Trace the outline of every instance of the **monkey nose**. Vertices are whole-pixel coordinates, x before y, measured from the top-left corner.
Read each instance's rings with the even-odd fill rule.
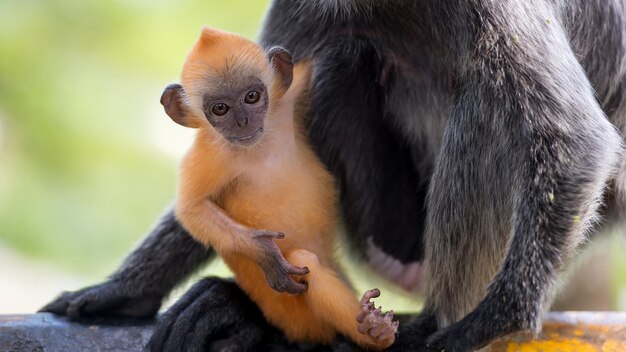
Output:
[[[248,117],[244,115],[242,116],[237,116],[236,119],[236,123],[238,127],[244,127],[248,125],[249,121]]]

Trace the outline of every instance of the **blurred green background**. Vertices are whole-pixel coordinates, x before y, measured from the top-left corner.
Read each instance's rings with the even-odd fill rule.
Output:
[[[0,5],[0,249],[0,266],[13,271],[9,278],[25,281],[19,288],[0,281],[0,298],[10,294],[3,287],[12,288],[17,299],[31,290],[25,284],[68,273],[75,279],[68,282],[72,286],[98,281],[115,268],[123,257],[145,233],[174,196],[177,160],[191,140],[193,133],[173,123],[162,111],[159,100],[163,88],[170,82],[177,81],[184,58],[199,34],[202,25],[207,24],[255,38],[267,5],[267,1],[147,0],[118,0],[96,1],[72,0],[1,0]],[[32,263],[38,263],[43,272],[29,271],[32,281],[17,273]],[[57,291],[46,293],[50,299]]]
[[[162,0],[119,0],[97,1],[71,0],[1,0],[0,5],[0,269],[0,312],[33,311],[62,289],[73,289],[102,280],[141,238],[174,196],[176,163],[192,139],[193,133],[171,122],[163,112],[159,102],[161,91],[169,82],[176,81],[185,55],[197,37],[203,23],[256,38],[268,1]],[[626,261],[616,255],[610,266],[612,304],[617,306],[626,276]],[[360,288],[375,284],[363,279],[371,276],[362,273],[356,277]],[[610,246],[618,255],[623,249],[622,241],[613,239]],[[393,299],[394,308],[408,306]]]
[[[69,268],[90,274],[99,273],[118,261],[120,257],[173,198],[176,172],[175,159],[186,139],[171,140],[180,129],[162,111],[159,100],[162,89],[170,82],[177,80],[184,57],[199,34],[201,24],[208,24],[254,37],[261,23],[266,3],[262,1],[122,1],[46,0],[8,1],[0,1],[0,118],[2,122],[0,185],[0,225],[2,242],[33,255],[49,258]]]

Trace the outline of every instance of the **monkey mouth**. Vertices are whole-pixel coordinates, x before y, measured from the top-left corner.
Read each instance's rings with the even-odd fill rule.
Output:
[[[255,131],[251,134],[246,136],[234,136],[228,137],[228,140],[232,143],[247,146],[251,145],[257,141],[262,134],[263,132],[263,127],[260,127]]]

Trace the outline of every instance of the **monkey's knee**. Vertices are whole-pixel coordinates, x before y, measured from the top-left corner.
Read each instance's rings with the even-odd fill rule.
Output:
[[[310,270],[317,267],[321,266],[318,256],[314,253],[310,251],[303,249],[298,249],[290,251],[286,254],[285,259],[293,265],[300,267],[306,267],[310,269]]]

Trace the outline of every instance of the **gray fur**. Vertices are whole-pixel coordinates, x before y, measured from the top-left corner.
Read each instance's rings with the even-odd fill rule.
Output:
[[[484,296],[529,303],[518,314],[516,328],[539,328],[539,318],[556,272],[583,237],[584,232],[592,220],[608,180],[612,178],[622,155],[620,136],[608,122],[596,100],[592,89],[569,44],[568,37],[554,8],[547,4],[508,1],[470,4],[481,14],[483,23],[472,30],[476,35],[472,42],[474,50],[460,60],[462,83],[459,94],[467,94],[462,105],[455,107],[444,135],[442,149],[438,157],[430,190],[426,253],[428,302],[437,313],[441,327],[459,320],[472,311]],[[505,263],[501,263],[508,247]]]
[[[386,82],[385,108],[393,118],[389,121],[413,148],[415,168],[430,181],[425,249],[427,310],[436,315],[440,329],[463,320],[431,337],[430,342],[454,349],[477,347],[492,338],[516,329],[539,329],[539,318],[547,303],[556,274],[596,222],[597,211],[609,182],[618,177],[612,184],[623,188],[625,173],[617,174],[624,159],[622,142],[626,122],[624,96],[625,75],[624,4],[619,1],[501,1],[372,1],[360,11],[352,10],[363,2],[315,1],[309,6],[292,7],[287,1],[276,0],[271,11],[261,38],[266,45],[283,45],[298,59],[314,57],[337,36],[369,37],[379,45],[386,68],[394,78]],[[312,13],[322,5],[321,16]],[[616,204],[625,204],[619,197]]]
[[[325,111],[328,116],[313,116],[308,125],[313,145],[342,184],[343,209],[357,246],[367,250],[366,240],[373,238],[370,263],[392,263],[394,268],[424,262],[427,299],[425,313],[412,323],[406,324],[394,349],[422,349],[425,343],[447,351],[464,351],[480,347],[496,337],[519,329],[539,330],[541,312],[547,308],[558,271],[593,227],[604,194],[613,194],[606,206],[616,209],[626,205],[626,164],[622,145],[626,127],[626,49],[624,1],[616,0],[273,0],[261,36],[261,43],[268,48],[278,45],[290,51],[295,61],[314,59],[312,100],[318,104],[312,111]],[[143,263],[157,247],[165,251],[170,261],[187,267],[180,269],[180,278],[200,264],[200,256],[186,264],[176,260],[182,238],[172,242],[162,235],[147,240],[127,263],[141,261],[136,268],[128,263],[112,278],[125,281],[128,293],[152,292],[150,286],[168,264],[161,260]],[[380,181],[389,186],[389,176],[376,162],[384,161],[370,145],[383,141],[378,150],[403,152],[408,145],[413,169],[392,176],[399,181],[391,185],[384,203],[385,208],[371,202]],[[425,232],[372,233],[379,223],[394,224],[406,217],[422,218],[427,211]],[[378,121],[369,116],[332,115],[344,106],[356,109],[379,98],[381,105],[372,104]],[[377,76],[373,92],[367,83],[344,75],[371,63],[369,71],[359,72],[359,77]],[[406,155],[387,155],[394,172],[403,169]],[[166,270],[167,283],[157,288],[157,299],[176,282]],[[375,94],[355,97],[342,84],[352,78],[360,94]],[[100,289],[96,298],[102,302],[118,297]],[[425,250],[411,257],[404,252],[407,248],[422,249],[422,235]],[[402,201],[408,197],[425,201],[424,207]],[[349,58],[354,66],[337,67],[333,64]],[[171,331],[173,336],[186,336],[190,331]],[[428,185],[428,198],[418,191]],[[410,171],[420,179],[403,178]],[[396,204],[404,204],[399,218]]]

